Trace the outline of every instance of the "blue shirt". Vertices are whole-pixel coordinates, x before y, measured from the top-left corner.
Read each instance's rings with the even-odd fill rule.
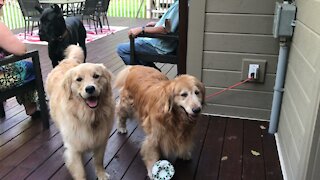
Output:
[[[179,1],[175,1],[170,7],[167,11],[168,12],[164,13],[160,20],[156,23],[155,27],[157,27],[162,26],[164,29],[165,27],[165,21],[166,19],[170,19],[171,23],[171,32],[177,32],[178,28],[179,20]],[[175,40],[169,40],[167,39],[165,40],[157,38],[141,38],[144,42],[154,47],[159,54],[165,54],[173,52],[176,48],[177,46],[177,41]]]

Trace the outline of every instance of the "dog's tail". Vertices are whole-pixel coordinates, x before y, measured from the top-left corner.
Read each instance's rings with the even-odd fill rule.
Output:
[[[69,45],[66,49],[64,53],[65,54],[65,58],[68,59],[76,61],[78,63],[83,63],[85,58],[84,55],[83,49],[79,46],[75,45]]]
[[[124,85],[126,80],[131,68],[133,67],[129,65],[126,68],[119,72],[116,78],[114,83],[114,87],[119,88],[121,89]]]

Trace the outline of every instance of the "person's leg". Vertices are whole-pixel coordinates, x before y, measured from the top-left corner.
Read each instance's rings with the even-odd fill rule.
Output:
[[[36,90],[31,90],[33,91],[29,91],[26,93],[16,96],[16,100],[17,99],[19,103],[24,105],[25,109],[27,115],[35,116],[39,114],[39,111],[37,114],[38,108],[38,98]],[[35,77],[35,72],[33,68],[33,63],[29,61],[20,61],[19,64],[15,64],[23,69],[22,77],[21,77],[23,80],[23,84],[33,80],[37,77]]]
[[[146,43],[140,39],[137,39],[135,42],[135,51],[140,54],[146,54],[157,55],[159,54],[154,47],[149,44]],[[155,68],[160,71],[160,69],[158,67],[157,68],[153,62],[149,62],[145,61],[142,59],[140,59],[136,58],[139,65],[140,64],[146,66],[152,67]]]
[[[123,43],[119,44],[117,48],[117,52],[118,54],[126,65],[129,65],[130,63],[130,44],[129,42],[127,43]]]
[[[19,104],[23,104],[27,115],[33,116],[37,117],[35,116],[39,115],[39,110],[37,102],[38,102],[38,98],[36,90],[30,90],[32,91],[27,91],[27,92],[16,96],[17,101]]]
[[[151,54],[155,55],[158,54],[156,50],[150,45],[142,41],[139,38],[135,40],[135,51],[139,53],[146,54]],[[118,45],[117,50],[118,55],[120,56],[126,65],[129,65],[130,63],[130,44],[129,42],[127,43],[122,43]],[[138,65],[141,65],[153,67],[159,70],[160,72],[159,68],[156,67],[153,62],[146,62],[142,60],[144,59],[137,59],[137,61],[136,61]]]

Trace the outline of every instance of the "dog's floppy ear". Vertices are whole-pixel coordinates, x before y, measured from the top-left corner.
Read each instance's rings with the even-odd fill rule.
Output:
[[[71,99],[72,97],[72,92],[71,87],[73,74],[73,70],[72,69],[68,71],[67,72],[64,77],[62,84],[64,91],[65,92],[67,97],[69,98],[67,99]]]
[[[109,82],[111,82],[111,80],[113,77],[112,73],[102,64],[99,64],[103,70],[103,76],[108,79]]]
[[[200,92],[202,95],[202,104],[205,104],[205,88],[204,84],[197,79],[196,79],[195,83],[196,81],[196,85],[200,91]]]
[[[34,7],[41,15],[43,11],[44,10],[41,6],[37,5]]]
[[[101,70],[102,74],[101,76],[105,78],[107,81],[107,83],[105,83],[105,87],[104,87],[106,90],[111,92],[112,91],[111,88],[111,84],[110,86],[112,78],[112,73],[102,64],[97,64],[101,67],[99,67]]]
[[[160,96],[164,98],[161,98],[165,101],[164,104],[164,113],[170,113],[173,107],[174,99],[174,84],[175,83],[171,82],[166,86],[165,91],[163,96]]]
[[[62,14],[60,7],[56,4],[53,4],[51,7],[54,11],[56,14]]]

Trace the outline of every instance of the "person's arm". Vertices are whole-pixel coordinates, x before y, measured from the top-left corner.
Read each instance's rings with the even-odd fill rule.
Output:
[[[152,21],[148,23],[147,22],[146,27],[154,27],[155,26],[157,22]]]
[[[164,27],[160,26],[156,27],[144,27],[144,31],[145,33],[156,34],[164,34],[168,33]],[[128,34],[131,35],[135,36],[141,33],[142,33],[143,29],[143,27],[135,27],[137,28],[133,28],[129,30]]]
[[[14,35],[10,30],[10,29],[5,26],[1,21],[0,24],[0,47],[6,51],[15,55],[22,55],[26,53],[26,46],[17,38]]]

